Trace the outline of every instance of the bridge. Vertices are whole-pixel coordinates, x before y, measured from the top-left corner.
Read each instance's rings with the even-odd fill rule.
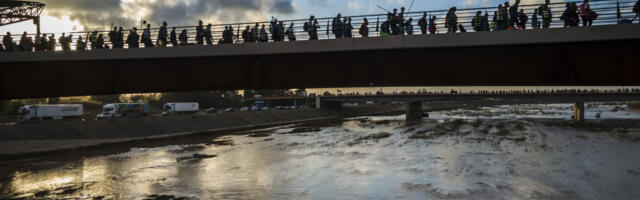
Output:
[[[640,101],[640,91],[633,91],[607,92],[577,92],[552,92],[544,93],[540,92],[496,93],[436,94],[373,95],[333,96],[302,96],[280,97],[269,97],[251,98],[244,101],[311,101],[315,101],[316,108],[323,108],[337,110],[341,109],[344,102],[359,102],[374,101],[378,103],[403,102],[407,103],[406,112],[406,119],[410,121],[419,120],[423,118],[423,103],[438,102],[500,102],[501,105],[516,104],[541,104],[570,103],[574,104],[574,116],[576,121],[584,121],[585,108],[584,102],[615,102]]]
[[[539,30],[488,32],[339,39],[331,40],[240,44],[208,46],[189,46],[168,48],[97,50],[73,52],[22,52],[0,53],[0,100],[10,99],[111,94],[217,90],[354,87],[413,86],[639,86],[640,62],[640,24],[626,24]]]

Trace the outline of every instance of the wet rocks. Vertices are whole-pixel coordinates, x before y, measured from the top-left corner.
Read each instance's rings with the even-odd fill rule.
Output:
[[[287,133],[290,134],[304,133],[311,132],[318,132],[322,130],[320,128],[312,127],[298,127],[300,128],[295,128],[289,132]]]
[[[210,143],[213,144],[217,146],[233,146],[233,141],[231,140],[216,140]]]
[[[357,138],[357,139],[352,142],[349,143],[349,146],[351,146],[365,142],[371,140],[376,140],[376,141],[381,139],[390,137],[391,135],[390,133],[382,132],[383,133],[378,133],[365,136]]]
[[[195,198],[189,197],[176,197],[173,195],[163,195],[153,194],[155,195],[150,195],[143,199],[144,200],[191,200]]]

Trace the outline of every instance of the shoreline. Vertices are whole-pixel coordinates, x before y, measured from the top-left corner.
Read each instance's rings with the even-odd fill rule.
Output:
[[[321,109],[305,110],[295,112],[283,111],[273,111],[257,113],[242,113],[222,114],[214,116],[182,116],[175,118],[137,119],[128,119],[108,121],[86,122],[68,122],[61,124],[59,130],[48,130],[41,132],[31,132],[20,138],[7,139],[6,134],[0,144],[0,161],[11,161],[43,157],[60,154],[99,154],[119,151],[123,148],[137,146],[157,146],[156,143],[169,144],[198,140],[200,138],[216,138],[248,130],[303,123],[319,123],[340,121],[345,118],[368,115],[379,115],[398,114],[403,107],[391,106],[373,106],[367,107],[343,109],[339,111]],[[132,130],[126,128],[122,123],[131,123],[135,124],[150,123],[154,125],[165,126],[160,128],[163,132],[157,132],[146,135],[127,137],[133,135]],[[97,137],[101,132],[95,127],[103,127],[105,122],[119,129],[113,136]],[[39,128],[38,126],[46,126],[57,122],[49,123],[19,125],[11,128],[16,132],[31,130]],[[172,132],[170,131],[182,129],[174,127],[180,125],[190,128],[192,130]],[[214,124],[213,120],[224,120],[232,122]],[[173,124],[167,124],[166,120],[181,119]],[[43,132],[54,133],[64,133],[60,135],[42,135]],[[204,124],[214,128],[201,128]],[[85,134],[77,136],[77,131]]]

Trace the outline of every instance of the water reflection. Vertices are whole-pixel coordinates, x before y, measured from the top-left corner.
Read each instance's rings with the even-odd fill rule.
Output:
[[[485,118],[474,111],[452,111],[448,115],[468,117],[467,121],[458,121],[441,118],[418,124],[405,124],[402,116],[358,118],[339,124],[325,126],[315,131],[287,134],[298,127],[280,127],[263,131],[271,133],[268,137],[233,136],[216,140],[232,140],[234,145],[211,144],[179,145],[145,149],[139,148],[120,154],[89,158],[32,171],[18,171],[10,175],[10,181],[2,184],[2,197],[82,198],[101,197],[108,199],[141,199],[154,194],[160,194],[201,199],[634,199],[640,196],[640,192],[631,188],[640,188],[640,158],[634,152],[640,149],[640,144],[603,132],[545,125],[544,120],[493,120],[494,114],[505,115],[519,107],[495,107]],[[629,127],[627,135],[640,137],[639,127]],[[565,110],[557,109],[550,115],[564,115]],[[545,113],[554,110],[542,108]],[[611,112],[602,116],[614,116]]]

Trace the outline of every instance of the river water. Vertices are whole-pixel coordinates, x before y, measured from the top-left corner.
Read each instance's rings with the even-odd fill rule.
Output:
[[[187,145],[175,145],[152,148],[134,148],[119,154],[74,159],[70,161],[42,160],[34,161],[40,167],[3,169],[10,172],[0,177],[0,198],[55,199],[186,199],[623,199],[640,199],[640,115],[629,110],[626,105],[592,104],[587,105],[587,124],[578,124],[571,121],[572,106],[567,104],[548,105],[523,105],[488,107],[471,110],[457,110],[434,112],[421,123],[404,123],[403,116],[361,117],[330,124],[300,124],[250,131],[244,134],[222,137]]]

